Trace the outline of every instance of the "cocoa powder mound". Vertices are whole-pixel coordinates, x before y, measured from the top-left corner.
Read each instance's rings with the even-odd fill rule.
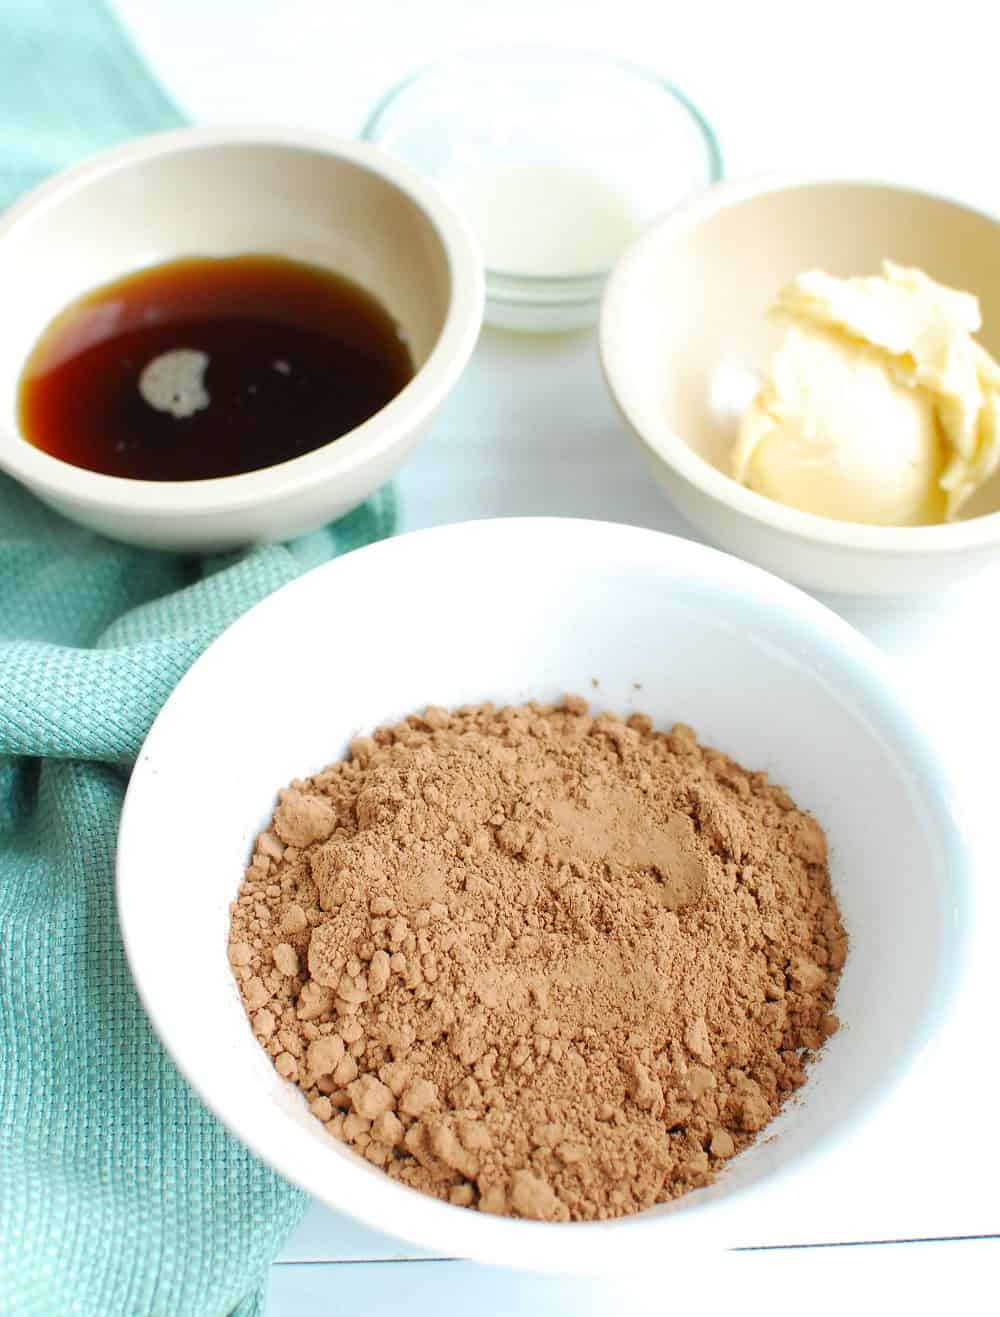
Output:
[[[261,835],[232,914],[229,956],[256,1035],[282,1076],[298,1084],[326,1129],[398,1180],[458,1205],[549,1221],[604,1219],[641,1210],[705,1184],[762,1129],[805,1078],[804,1064],[838,1026],[832,1007],[847,940],[830,888],[823,832],[781,789],[698,742],[689,727],[656,732],[647,717],[591,717],[583,700],[570,696],[562,706],[431,708],[352,743],[349,759],[281,792],[271,827]]]

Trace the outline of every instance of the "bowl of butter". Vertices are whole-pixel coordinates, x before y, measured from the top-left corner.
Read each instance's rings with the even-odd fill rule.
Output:
[[[765,179],[717,185],[650,228],[621,258],[608,283],[601,314],[601,356],[609,388],[629,427],[640,441],[658,482],[696,529],[732,552],[813,589],[887,595],[942,588],[1000,558],[1000,228],[993,217],[932,194],[879,182]]]

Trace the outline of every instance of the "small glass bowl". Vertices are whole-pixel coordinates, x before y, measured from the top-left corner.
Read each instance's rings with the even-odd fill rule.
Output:
[[[605,280],[614,260],[635,233],[674,204],[722,178],[721,148],[706,120],[681,92],[649,71],[596,54],[512,46],[452,55],[411,75],[388,92],[372,112],[361,134],[435,180],[474,224],[482,243],[486,268],[487,321],[506,328],[544,331],[579,327],[595,321]],[[580,215],[579,225],[566,222],[570,215]]]

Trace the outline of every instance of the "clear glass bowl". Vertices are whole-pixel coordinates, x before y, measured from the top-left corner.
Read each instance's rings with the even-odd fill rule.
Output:
[[[508,328],[544,330],[576,328],[595,321],[605,280],[618,254],[641,228],[680,200],[720,179],[723,171],[720,147],[707,121],[682,93],[650,71],[595,54],[512,46],[453,55],[418,71],[390,90],[376,106],[363,129],[363,137],[397,155],[436,181],[467,216],[480,236],[486,268],[488,321]]]

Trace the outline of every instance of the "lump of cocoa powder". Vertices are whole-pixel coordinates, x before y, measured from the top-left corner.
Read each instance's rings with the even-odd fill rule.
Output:
[[[259,838],[232,914],[229,956],[257,1038],[330,1132],[397,1180],[457,1205],[548,1221],[604,1219],[637,1211],[705,1184],[754,1139],[805,1078],[804,1063],[838,1026],[832,1007],[847,941],[830,887],[823,830],[781,789],[698,741],[687,726],[658,733],[646,717],[592,716],[583,700],[571,696],[560,706],[431,708],[353,742],[349,758],[281,791],[272,824]]]

